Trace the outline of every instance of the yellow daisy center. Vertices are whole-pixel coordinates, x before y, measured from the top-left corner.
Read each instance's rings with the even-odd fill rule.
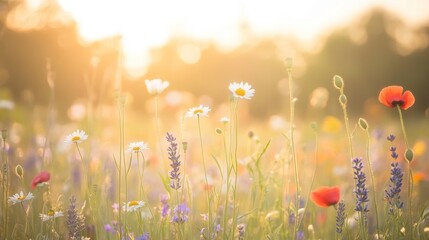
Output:
[[[70,140],[74,142],[81,140],[80,136],[75,136]]]
[[[49,216],[54,216],[55,215],[55,211],[51,210],[49,210],[47,214]]]
[[[194,109],[194,114],[199,115],[197,114],[202,114],[203,112],[203,110],[199,109],[195,110]]]
[[[130,201],[128,205],[131,206],[136,206],[140,204],[136,201]]]
[[[25,199],[25,196],[21,196],[17,198],[17,199],[21,201]]]
[[[140,147],[136,146],[137,147],[133,147],[132,150],[135,151],[140,151]]]
[[[243,96],[247,93],[246,92],[244,89],[240,88],[239,88],[235,90],[235,93],[239,96]]]

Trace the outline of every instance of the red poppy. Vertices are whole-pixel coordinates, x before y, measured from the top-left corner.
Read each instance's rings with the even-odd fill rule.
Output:
[[[329,207],[329,206],[337,204],[340,198],[340,191],[339,187],[335,186],[333,187],[321,187],[311,192],[311,198],[315,204],[321,207]]]
[[[44,183],[50,180],[50,174],[48,172],[42,171],[44,172],[41,172],[33,178],[31,185],[33,189],[39,184]]]
[[[379,94],[379,101],[384,105],[388,107],[393,107],[391,108],[398,106],[403,110],[407,109],[413,105],[415,101],[414,95],[409,91],[408,90],[403,93],[403,87],[399,86],[389,86],[382,89]]]

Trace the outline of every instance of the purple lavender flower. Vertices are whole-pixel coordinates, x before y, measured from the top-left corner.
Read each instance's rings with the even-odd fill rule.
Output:
[[[362,171],[363,167],[362,158],[356,158],[352,160],[353,164],[353,168],[355,183],[356,185],[354,190],[356,198],[356,204],[355,211],[362,212],[365,216],[365,213],[369,212],[368,207],[368,190],[365,183],[366,181],[366,176],[363,170]]]
[[[115,231],[114,227],[113,227],[109,224],[105,224],[104,226],[104,230],[109,233],[115,233]]]
[[[393,142],[395,139],[396,138],[395,135],[391,134],[387,137],[387,139],[388,141]]]
[[[398,155],[396,151],[396,147],[393,146],[389,148],[389,150],[391,153],[391,157],[396,160],[398,157]]]
[[[238,238],[239,240],[244,239],[245,232],[246,228],[246,225],[242,223],[242,224],[237,225],[238,234]]]
[[[404,203],[400,200],[401,186],[402,188],[403,173],[397,162],[393,162],[395,163],[391,163],[390,178],[390,183],[388,187],[389,188],[385,190],[385,198],[389,204],[389,214],[393,214],[394,213],[394,209],[400,209],[402,208]]]
[[[336,219],[336,232],[339,234],[341,234],[343,230],[343,228],[345,221],[346,216],[345,211],[345,204],[343,200],[341,200],[338,204]]]
[[[305,238],[305,233],[302,231],[298,231],[297,234],[297,239],[300,240],[304,240]]]
[[[173,209],[173,216],[171,221],[177,223],[181,224],[187,221],[189,217],[190,210],[187,206],[186,203],[181,203]]]
[[[70,205],[67,211],[67,220],[66,218],[67,227],[69,231],[69,237],[71,238],[80,239],[81,237],[81,232],[84,230],[85,226],[85,217],[78,211],[77,207],[76,198],[73,196],[71,196],[70,201]]]
[[[147,232],[142,235],[136,238],[136,240],[148,240],[150,236],[148,232]]]
[[[171,162],[170,167],[171,165],[172,169],[169,173],[171,181],[170,183],[170,187],[177,190],[181,187],[180,178],[180,167],[181,163],[179,160],[180,156],[177,152],[177,146],[176,139],[172,134],[168,133],[167,134],[166,138],[170,145],[167,150],[168,152],[168,158]]]
[[[168,203],[169,197],[167,194],[163,194],[161,197],[161,205],[162,203],[161,212],[161,216],[162,218],[166,218],[168,216],[170,207]]]

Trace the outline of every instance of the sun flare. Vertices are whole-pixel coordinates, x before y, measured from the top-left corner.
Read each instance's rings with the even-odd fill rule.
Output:
[[[427,12],[429,8],[429,2],[419,1],[408,2],[404,1],[389,1],[383,0],[345,1],[330,0],[324,1],[308,0],[304,1],[252,0],[226,0],[210,1],[188,0],[181,1],[163,0],[157,1],[107,0],[94,0],[90,1],[78,0],[27,0],[8,16],[8,25],[18,29],[32,29],[42,27],[40,23],[53,20],[55,23],[76,22],[82,43],[87,43],[115,36],[121,39],[121,50],[123,54],[123,63],[132,76],[140,76],[145,73],[145,69],[152,60],[150,54],[151,49],[162,46],[173,37],[185,37],[198,41],[215,42],[220,49],[228,49],[238,46],[250,36],[272,36],[280,34],[297,37],[305,45],[310,45],[333,28],[344,25],[376,4],[402,16],[412,23],[421,23],[428,19]],[[178,51],[179,56],[186,64],[193,64],[199,61],[201,52],[200,45],[185,43]],[[60,13],[50,13],[46,16],[37,13],[49,3],[53,4],[61,9]]]

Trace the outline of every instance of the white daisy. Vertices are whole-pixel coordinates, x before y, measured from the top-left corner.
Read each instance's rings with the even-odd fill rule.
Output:
[[[146,204],[142,201],[129,201],[128,203],[124,203],[123,207],[122,205],[122,210],[128,212],[134,212],[143,207]]]
[[[222,117],[220,120],[220,122],[225,124],[230,122],[230,119],[227,117]]]
[[[187,113],[186,111],[185,117],[189,117],[206,116],[206,117],[208,116],[208,112],[212,110],[208,107],[201,105],[198,107],[194,107],[189,109]]]
[[[164,81],[160,79],[155,79],[151,80],[145,80],[145,83],[149,94],[159,94],[163,92],[170,84],[168,81]]]
[[[143,152],[143,150],[145,150],[149,149],[147,144],[145,142],[141,141],[139,142],[131,142],[128,146],[127,152],[132,153],[136,153]]]
[[[8,202],[12,204],[12,205],[23,202],[29,200],[33,199],[34,197],[34,195],[30,192],[25,196],[22,190],[19,194],[17,193],[15,194],[11,197],[9,197]]]
[[[229,84],[229,89],[232,93],[234,97],[244,99],[251,99],[254,95],[255,91],[247,82],[245,83],[242,82],[238,83],[234,82]]]
[[[52,220],[56,218],[64,216],[63,212],[59,211],[55,211],[51,209],[52,210],[49,210],[47,214],[40,214],[40,217],[43,222],[50,220]]]
[[[69,143],[80,143],[87,139],[88,137],[88,135],[84,132],[86,131],[80,130],[76,130],[76,131],[71,134],[70,134],[65,138],[64,142]]]

